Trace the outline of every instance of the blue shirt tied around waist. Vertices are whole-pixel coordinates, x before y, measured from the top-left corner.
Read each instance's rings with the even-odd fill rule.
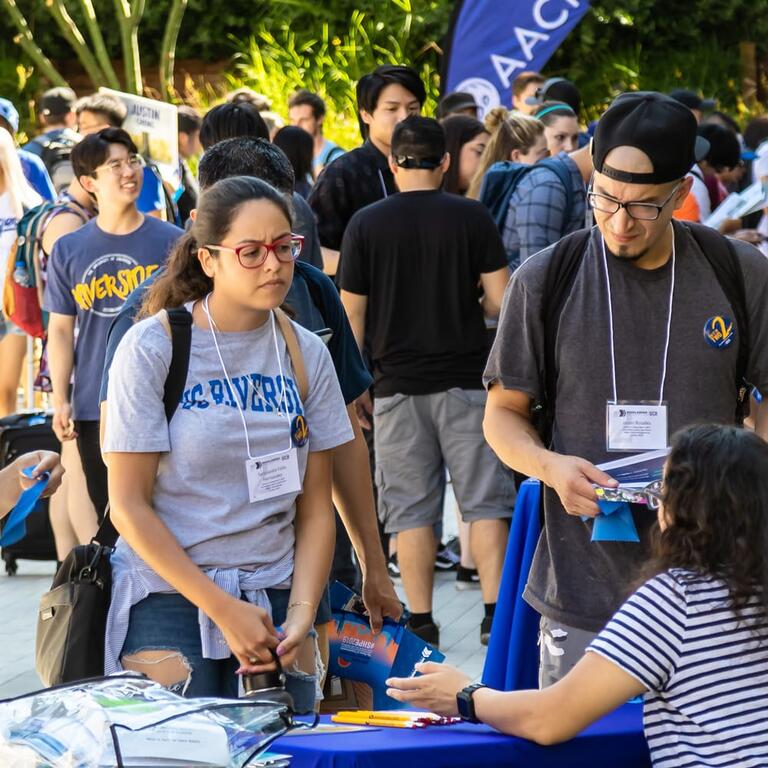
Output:
[[[172,593],[177,591],[156,573],[121,539],[118,543],[111,560],[113,576],[112,600],[108,616],[105,639],[105,674],[112,674],[123,670],[120,660],[120,654],[127,634],[131,608],[149,595],[155,593]],[[244,597],[248,602],[264,609],[271,615],[271,605],[266,592],[267,588],[286,588],[290,586],[293,569],[293,549],[279,561],[251,572],[236,568],[229,569],[213,568],[202,570],[219,588],[237,599]],[[203,611],[198,609],[202,657],[209,659],[225,659],[230,657],[231,652],[220,629]]]

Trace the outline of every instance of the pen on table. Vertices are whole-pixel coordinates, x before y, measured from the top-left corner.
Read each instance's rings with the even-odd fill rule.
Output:
[[[331,719],[333,723],[344,724],[374,726],[409,729],[421,729],[426,727],[426,724],[417,722],[400,720],[387,719],[371,717],[365,718],[341,717],[337,715],[333,715]]]

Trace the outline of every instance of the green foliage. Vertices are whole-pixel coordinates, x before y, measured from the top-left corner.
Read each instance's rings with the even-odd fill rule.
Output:
[[[740,73],[739,42],[752,40],[764,49],[768,33],[768,15],[763,4],[747,0],[700,0],[676,4],[663,0],[624,0],[620,3],[594,2],[591,9],[550,61],[545,71],[552,75],[566,75],[579,84],[590,118],[596,117],[614,96],[623,90],[659,90],[665,92],[677,87],[687,87],[719,99],[721,106],[734,113],[744,115],[747,109],[740,97]]]
[[[304,87],[321,94],[329,106],[325,124],[325,135],[343,146],[352,147],[360,142],[356,116],[355,82],[363,75],[381,64],[410,64],[418,69],[427,88],[426,110],[431,114],[439,96],[436,43],[426,44],[422,36],[415,36],[414,29],[419,29],[424,18],[414,16],[410,0],[389,0],[386,5],[379,0],[376,14],[357,9],[352,11],[343,30],[341,22],[333,17],[321,23],[318,29],[302,33],[295,31],[306,27],[284,22],[275,29],[263,22],[236,58],[234,73],[228,78],[233,88],[247,86],[272,98],[274,111],[287,115],[287,100],[296,89]],[[284,5],[305,5],[299,0]]]

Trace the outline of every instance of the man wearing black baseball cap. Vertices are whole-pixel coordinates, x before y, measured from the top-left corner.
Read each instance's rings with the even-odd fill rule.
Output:
[[[592,541],[594,517],[599,513],[595,486],[615,487],[616,483],[595,465],[667,447],[670,435],[691,422],[735,423],[741,412],[737,406],[745,379],[762,391],[768,387],[768,314],[762,311],[768,283],[768,261],[755,249],[703,227],[673,221],[673,211],[681,205],[692,183],[686,172],[706,151],[708,144],[697,135],[697,122],[688,108],[663,94],[638,92],[620,95],[598,122],[592,145],[594,174],[588,196],[597,226],[574,234],[528,259],[515,273],[507,288],[497,336],[484,376],[489,392],[484,434],[500,458],[512,468],[543,481],[544,523],[524,597],[542,615],[540,684],[547,685],[563,677],[621,602],[648,556],[649,533],[657,516],[640,504],[631,506],[631,540]],[[542,422],[551,424],[546,445],[531,422],[532,407],[541,405]],[[756,431],[768,436],[765,417],[758,413]]]
[[[480,641],[487,643],[497,598],[514,493],[510,475],[487,446],[481,430],[485,397],[481,375],[487,354],[487,337],[482,313],[497,317],[508,276],[507,262],[500,234],[483,204],[442,190],[443,177],[450,164],[442,125],[432,119],[412,115],[394,127],[389,164],[400,192],[357,211],[344,232],[339,280],[341,296],[359,347],[368,349],[373,367],[375,395],[374,434],[379,510],[387,534],[396,534],[398,561],[411,615],[409,626],[423,640],[439,646],[439,630],[432,616],[433,577],[437,544],[432,526],[441,519],[444,466],[449,468],[462,517],[470,525],[471,551],[478,568],[485,613],[480,629]],[[482,286],[483,304],[478,301],[478,285]]]
[[[73,129],[76,122],[74,107],[76,96],[72,89],[65,87],[56,87],[44,92],[38,104],[38,120],[44,131],[22,147],[41,158],[57,192],[61,192],[75,179],[70,160],[71,149],[81,138]]]

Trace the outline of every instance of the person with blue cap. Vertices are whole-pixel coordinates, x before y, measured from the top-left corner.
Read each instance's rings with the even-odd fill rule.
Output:
[[[42,159],[34,154],[22,149],[18,149],[18,154],[25,176],[35,191],[45,200],[54,201],[56,193]],[[7,130],[14,140],[19,127],[19,114],[12,102],[6,98],[0,97],[0,128]]]

